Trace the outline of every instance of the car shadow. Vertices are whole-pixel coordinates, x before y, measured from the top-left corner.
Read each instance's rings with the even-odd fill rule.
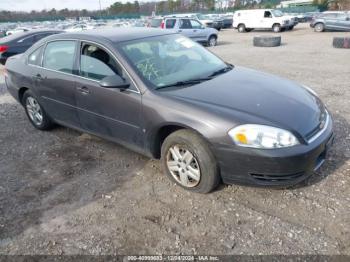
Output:
[[[339,169],[349,160],[350,156],[345,153],[350,149],[346,148],[349,146],[347,142],[349,135],[350,125],[344,117],[337,113],[332,114],[334,123],[334,133],[335,137],[333,145],[330,148],[327,153],[326,160],[319,170],[318,170],[312,175],[307,179],[299,184],[291,188],[292,189],[309,186],[316,184],[320,182],[330,175],[334,174],[335,171]]]

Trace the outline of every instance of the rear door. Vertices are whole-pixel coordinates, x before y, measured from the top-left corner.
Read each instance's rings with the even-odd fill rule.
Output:
[[[137,147],[143,147],[143,135],[140,127],[141,107],[141,95],[132,80],[110,51],[106,48],[96,43],[82,42],[80,46],[79,59],[80,63],[79,78],[77,82],[76,91],[78,114],[82,128],[93,133],[109,138],[118,142]],[[120,75],[130,83],[130,87],[126,90],[122,90],[115,88],[104,88],[100,86],[100,82],[104,77],[113,75],[115,74]]]
[[[184,19],[179,19],[179,27],[178,32],[194,40],[195,40],[197,35],[196,34],[193,29],[191,24],[191,20],[186,18],[182,18]]]
[[[350,31],[350,15],[344,14],[345,15],[340,15],[339,14],[337,23],[338,29],[339,30]]]
[[[45,109],[52,118],[69,126],[79,127],[79,123],[76,109],[75,92],[75,61],[77,46],[77,41],[71,40],[58,40],[47,43],[44,52],[42,60],[42,67],[38,66],[34,68],[32,77],[35,84],[35,90],[39,96],[42,103]]]

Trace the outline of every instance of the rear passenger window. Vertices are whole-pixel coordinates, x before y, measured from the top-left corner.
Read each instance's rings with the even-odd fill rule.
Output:
[[[176,19],[167,19],[166,22],[166,28],[174,28],[176,21]]]
[[[39,65],[41,65],[41,61],[43,46],[42,46],[38,48],[28,56],[28,64],[33,65],[41,66]]]
[[[180,22],[180,29],[190,29],[192,28],[191,23],[189,19],[181,19]]]
[[[54,70],[69,73],[73,73],[74,56],[76,47],[75,41],[54,41],[56,42],[51,42],[47,44],[44,54],[43,67]]]

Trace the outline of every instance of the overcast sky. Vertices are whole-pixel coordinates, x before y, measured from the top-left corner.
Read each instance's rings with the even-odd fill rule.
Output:
[[[57,9],[62,9],[66,8],[71,9],[78,9],[99,10],[99,0],[0,0],[0,10],[23,11],[39,10],[56,8]],[[101,0],[102,8],[106,8],[116,1],[127,2],[126,0]],[[128,1],[134,1],[130,0]]]

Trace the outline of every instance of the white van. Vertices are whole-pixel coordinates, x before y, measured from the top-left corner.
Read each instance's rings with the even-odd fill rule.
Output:
[[[291,27],[293,23],[288,17],[284,16],[282,12],[278,10],[270,9],[256,9],[254,10],[240,10],[235,12],[233,18],[233,27],[238,29],[239,32],[248,32],[254,29],[271,29],[275,32],[279,32],[283,29],[287,29]]]

